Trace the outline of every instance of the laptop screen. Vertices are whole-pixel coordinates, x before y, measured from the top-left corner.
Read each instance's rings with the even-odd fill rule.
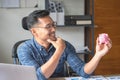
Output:
[[[20,65],[10,64],[0,63],[0,80],[37,80],[36,72],[34,67],[30,66],[26,66]]]

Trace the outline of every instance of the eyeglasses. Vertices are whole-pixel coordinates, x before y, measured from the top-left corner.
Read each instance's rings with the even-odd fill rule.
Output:
[[[44,27],[34,27],[37,28],[44,28],[48,30],[52,28],[56,28],[57,23],[55,22],[51,23],[53,24],[48,24]]]

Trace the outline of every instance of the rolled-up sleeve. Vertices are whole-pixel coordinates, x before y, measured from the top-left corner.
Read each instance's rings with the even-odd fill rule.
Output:
[[[66,48],[67,54],[68,52],[67,57],[67,61],[70,66],[73,70],[74,71],[79,75],[86,78],[90,77],[91,74],[84,73],[86,72],[84,70],[85,62],[80,59],[76,53],[75,49],[72,45],[68,44],[69,47]]]
[[[47,80],[43,74],[42,73],[41,68],[38,68],[36,72],[37,74],[38,80]]]
[[[87,78],[91,76],[91,74],[88,74],[84,72],[84,66],[83,66],[80,71],[81,76]]]

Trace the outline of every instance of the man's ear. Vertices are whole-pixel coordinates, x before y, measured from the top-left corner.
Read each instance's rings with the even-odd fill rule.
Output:
[[[37,36],[36,32],[37,31],[33,28],[30,29],[30,30],[34,37],[36,34]]]

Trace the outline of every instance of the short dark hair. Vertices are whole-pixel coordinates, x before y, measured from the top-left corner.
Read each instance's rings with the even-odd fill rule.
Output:
[[[42,18],[48,16],[49,16],[49,11],[45,10],[36,10],[34,11],[28,15],[27,20],[27,25],[28,29],[31,29],[35,23],[36,24],[38,22],[38,18]]]

